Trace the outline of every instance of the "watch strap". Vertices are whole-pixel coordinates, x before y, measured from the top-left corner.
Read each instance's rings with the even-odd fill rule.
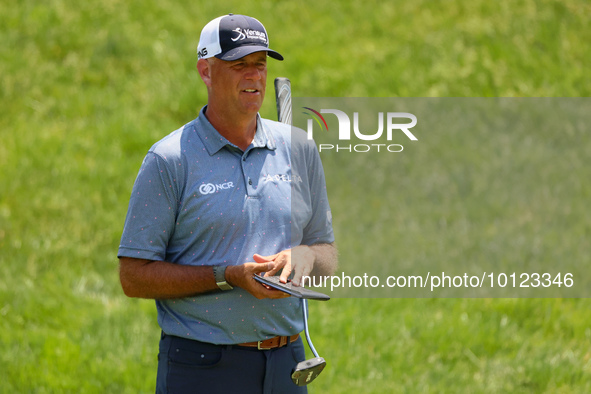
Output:
[[[219,289],[223,290],[224,291],[231,290],[234,288],[229,284],[227,282],[225,276],[226,266],[213,266],[213,271],[216,283]]]

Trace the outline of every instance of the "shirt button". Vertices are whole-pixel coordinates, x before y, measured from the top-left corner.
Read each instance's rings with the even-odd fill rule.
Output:
[[[253,183],[251,178],[250,177],[248,181],[249,185],[250,185],[254,184]]]

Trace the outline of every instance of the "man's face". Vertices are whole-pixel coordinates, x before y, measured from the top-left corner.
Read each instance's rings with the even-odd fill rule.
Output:
[[[208,59],[210,67],[210,104],[219,105],[227,111],[241,114],[256,115],[262,105],[265,93],[267,73],[267,56],[266,52],[256,52],[234,61],[225,61],[215,58]]]

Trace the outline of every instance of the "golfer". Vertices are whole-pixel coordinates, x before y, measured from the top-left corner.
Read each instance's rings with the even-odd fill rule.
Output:
[[[263,25],[252,17],[230,14],[212,20],[203,28],[198,46],[197,70],[207,89],[208,101],[196,118],[156,143],[147,153],[133,187],[119,250],[121,284],[126,296],[155,299],[161,333],[156,392],[163,393],[300,393],[307,390],[292,383],[290,375],[296,364],[306,358],[300,334],[304,326],[300,301],[280,291],[267,288],[252,278],[255,274],[279,275],[282,281],[292,278],[294,284],[300,284],[303,275],[332,275],[337,263],[331,219],[322,166],[314,143],[287,125],[261,118],[258,113],[265,95],[268,57],[283,61],[283,56],[269,48],[269,38]]]

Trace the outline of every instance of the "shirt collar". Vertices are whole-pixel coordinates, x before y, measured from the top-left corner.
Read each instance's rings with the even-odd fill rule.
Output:
[[[217,131],[211,124],[205,115],[206,105],[201,110],[199,115],[196,121],[196,125],[195,129],[210,156],[212,156],[226,146],[228,146],[236,148],[236,146],[230,142]],[[261,148],[266,148],[270,150],[276,150],[276,145],[269,130],[265,127],[259,114],[257,114],[257,127],[253,141],[248,149]]]

